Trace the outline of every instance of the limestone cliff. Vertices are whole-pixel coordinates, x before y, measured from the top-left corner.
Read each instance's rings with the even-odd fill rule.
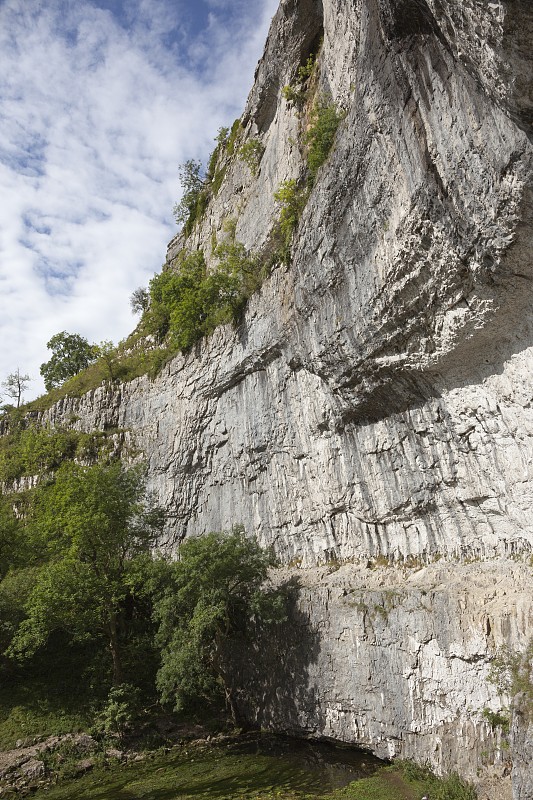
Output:
[[[295,235],[290,268],[278,264],[248,306],[240,327],[223,326],[189,353],[174,359],[154,381],[144,377],[119,387],[103,387],[80,399],[65,399],[42,417],[88,429],[118,426],[132,431],[149,464],[151,484],[169,510],[168,547],[187,534],[243,523],[300,575],[303,585],[295,610],[312,639],[309,653],[298,655],[299,668],[280,676],[287,688],[296,676],[292,703],[280,703],[262,675],[254,676],[260,692],[250,713],[260,721],[362,743],[382,754],[429,760],[438,770],[455,769],[474,778],[509,760],[498,728],[493,730],[483,709],[496,713],[507,701],[487,679],[492,656],[500,645],[522,653],[533,635],[532,571],[528,563],[533,547],[533,414],[532,243],[533,6],[529,0],[281,0],[242,120],[241,142],[258,138],[264,150],[256,176],[239,157],[227,157],[222,185],[187,240],[178,235],[169,245],[169,263],[183,247],[202,248],[208,258],[225,219],[236,218],[236,236],[251,252],[268,251],[278,213],[273,194],[282,182],[305,175],[302,117],[282,92],[311,53],[319,52],[315,91],[329,96],[344,113],[330,157],[320,171]],[[515,796],[528,797],[527,769],[518,754],[515,760]],[[529,749],[526,719],[513,734],[522,754]],[[377,560],[413,567],[364,568]],[[317,565],[346,563],[332,574]]]

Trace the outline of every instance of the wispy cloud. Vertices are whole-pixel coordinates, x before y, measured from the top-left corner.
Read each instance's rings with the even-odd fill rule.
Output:
[[[240,114],[277,0],[127,0],[50,0],[45,4],[23,0],[3,0],[0,11],[0,380],[18,367],[32,375],[31,396],[42,392],[38,366],[49,357],[45,341],[60,330],[79,332],[91,341],[123,338],[135,324],[129,308],[129,297],[135,286],[144,285],[163,262],[167,242],[176,230],[170,211],[179,193],[178,165],[188,158],[205,158],[212,147],[217,128]]]

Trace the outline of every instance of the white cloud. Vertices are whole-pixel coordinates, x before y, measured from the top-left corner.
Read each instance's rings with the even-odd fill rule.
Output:
[[[6,0],[0,6],[0,332],[0,380],[18,367],[34,379],[26,398],[43,392],[38,366],[49,357],[45,341],[61,330],[80,333],[92,341],[123,338],[136,324],[129,310],[129,296],[136,286],[145,285],[164,260],[166,244],[176,231],[170,210],[179,193],[178,165],[188,158],[206,158],[218,128],[240,114],[277,0],[252,0],[246,3],[209,0],[209,25],[190,40],[183,22],[195,1],[145,0],[123,3],[128,16],[115,16],[110,9],[121,4],[91,0],[51,0],[45,4]]]

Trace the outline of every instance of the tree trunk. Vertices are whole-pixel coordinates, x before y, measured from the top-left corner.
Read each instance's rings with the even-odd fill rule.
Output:
[[[231,688],[225,685],[225,699],[227,708],[229,708],[233,722],[238,727],[244,730],[248,730],[249,726],[247,722],[240,712],[234,700],[233,692]]]
[[[123,674],[118,637],[117,622],[117,615],[113,612],[109,618],[108,627],[109,645],[112,657],[113,671],[113,685],[116,686],[123,683]]]

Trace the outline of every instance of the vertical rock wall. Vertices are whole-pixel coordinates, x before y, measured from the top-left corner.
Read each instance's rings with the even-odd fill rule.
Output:
[[[226,157],[224,183],[187,241],[180,235],[169,245],[169,263],[183,247],[201,247],[211,260],[213,235],[222,237],[224,220],[236,218],[236,237],[252,250],[269,249],[277,215],[274,193],[282,181],[305,175],[305,154],[301,138],[306,119],[281,94],[323,36],[317,67],[318,91],[333,99],[344,114],[330,158],[321,169],[300,221],[290,268],[278,265],[249,305],[239,329],[221,328],[191,352],[173,360],[154,381],[142,377],[122,387],[103,387],[82,398],[64,400],[41,418],[86,429],[118,427],[131,431],[149,463],[151,485],[169,510],[168,547],[187,534],[242,524],[294,568],[350,560],[357,564],[380,561],[446,564],[420,581],[395,573],[390,595],[385,568],[376,586],[355,566],[347,584],[332,585],[328,575],[298,570],[304,584],[297,607],[312,635],[313,657],[308,665],[288,664],[279,698],[265,676],[254,674],[264,699],[249,712],[274,724],[364,743],[383,754],[429,759],[439,770],[459,769],[471,778],[505,762],[500,731],[491,731],[482,709],[496,712],[508,703],[487,680],[491,658],[501,644],[523,652],[533,634],[531,598],[533,527],[532,143],[533,5],[527,0],[323,0],[281,0],[245,111],[239,143],[257,137],[265,148],[257,176],[235,155]],[[529,790],[516,766],[516,797],[524,800]],[[528,733],[516,723],[515,742]]]

